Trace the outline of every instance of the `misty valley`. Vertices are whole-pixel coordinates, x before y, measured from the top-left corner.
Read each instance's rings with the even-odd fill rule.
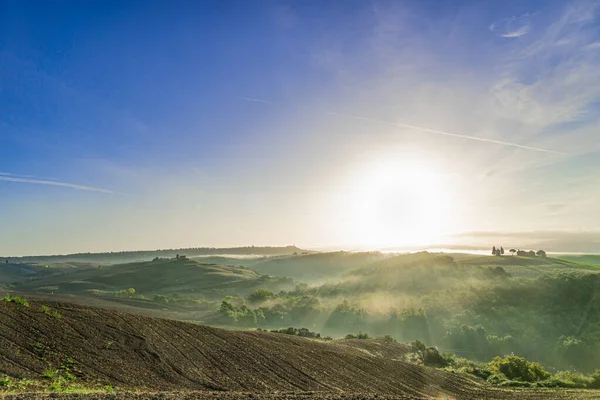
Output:
[[[176,320],[234,330],[251,330],[303,337],[326,342],[353,341],[395,343],[407,346],[399,358],[404,361],[469,375],[499,386],[590,388],[600,384],[600,376],[596,371],[600,362],[600,299],[596,295],[600,285],[600,259],[589,256],[588,263],[577,262],[578,256],[542,256],[450,254],[421,252],[405,254],[373,252],[317,252],[288,247],[284,248],[190,249],[156,252],[133,252],[45,257],[7,258],[0,267],[0,282],[7,303],[19,298],[43,302],[70,303],[118,310],[141,315]],[[533,371],[526,377],[512,371],[515,367]]]

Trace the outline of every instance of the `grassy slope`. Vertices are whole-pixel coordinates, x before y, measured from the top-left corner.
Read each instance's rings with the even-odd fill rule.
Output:
[[[506,255],[502,257],[488,256],[475,256],[457,261],[458,264],[468,266],[484,266],[488,267],[497,266],[501,267],[507,272],[516,277],[525,277],[534,278],[543,274],[551,274],[568,272],[589,273],[598,273],[600,270],[593,266],[549,257],[545,258],[537,257],[523,257]]]
[[[213,290],[221,288],[230,288],[234,285],[246,281],[259,279],[259,275],[251,270],[211,264],[205,264],[190,260],[177,260],[172,259],[150,262],[145,262],[108,266],[91,269],[78,270],[73,272],[55,275],[23,283],[16,288],[21,291],[52,291],[60,293],[90,294],[94,291],[114,291],[134,287],[138,293],[159,293],[163,294],[201,292],[205,290]]]
[[[73,271],[77,269],[90,267],[89,265],[81,264],[74,264],[66,263],[46,265],[21,263],[4,263],[0,263],[0,287],[5,287],[36,278],[45,277],[69,271]]]
[[[309,282],[321,281],[338,277],[355,268],[390,257],[388,255],[376,252],[361,252],[357,253],[347,252],[329,252],[327,253],[318,253],[292,256],[272,257],[249,261],[244,264],[261,273],[280,276],[286,276]]]
[[[41,303],[34,302],[28,307],[12,303],[0,303],[0,363],[0,375],[41,380],[45,370],[67,365],[78,382],[87,382],[90,386],[111,385],[126,389],[144,388],[158,390],[215,390],[257,392],[363,392],[421,397],[476,399],[510,399],[575,398],[591,397],[591,392],[532,390],[509,391],[491,387],[475,379],[430,368],[417,366],[393,359],[388,355],[402,355],[403,348],[385,348],[399,345],[370,342],[368,346],[357,346],[350,342],[327,342],[262,332],[236,332],[166,320],[142,317],[101,309],[83,307],[67,304],[48,303],[52,310],[61,314],[59,319],[43,312]]]
[[[568,261],[583,264],[591,265],[596,266],[600,268],[600,255],[596,254],[585,254],[579,255],[566,254],[562,255],[557,255],[557,258]]]

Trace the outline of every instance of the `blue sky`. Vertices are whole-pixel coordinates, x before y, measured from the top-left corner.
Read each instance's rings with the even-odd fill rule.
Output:
[[[534,242],[540,237],[584,236],[588,252],[598,247],[600,147],[600,60],[599,3],[594,1],[464,1],[356,1],[334,2],[217,1],[45,2],[0,0],[0,255],[199,246],[290,244],[309,246],[358,246],[419,245],[464,240],[465,232],[474,232],[467,242],[487,244],[489,231],[501,232],[518,247],[527,231]]]

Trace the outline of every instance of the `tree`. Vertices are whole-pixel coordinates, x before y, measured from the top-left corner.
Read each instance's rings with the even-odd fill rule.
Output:
[[[265,289],[259,289],[249,294],[251,295],[248,296],[248,301],[253,302],[251,303],[256,303],[265,301],[272,297],[273,297],[273,293]]]
[[[493,246],[492,253],[492,255],[496,255],[496,248],[497,247]]]
[[[505,252],[502,246],[500,250],[501,255],[504,255]]]
[[[515,249],[510,249],[509,251],[511,252],[514,257],[514,254],[518,251]]]
[[[542,257],[546,257],[546,252],[543,250],[538,250],[536,253],[537,256]]]

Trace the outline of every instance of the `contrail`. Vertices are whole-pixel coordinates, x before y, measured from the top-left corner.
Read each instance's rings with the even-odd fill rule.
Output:
[[[262,103],[269,104],[273,105],[274,103],[268,101],[255,98],[241,97],[242,100],[253,102],[258,102]]]
[[[328,114],[349,118],[371,122],[405,128],[417,130],[441,135],[490,143],[519,148],[528,150],[541,152],[562,155],[567,155],[567,153],[557,151],[522,145],[514,143],[495,140],[478,137],[459,134],[442,131],[426,128],[404,124],[390,122],[386,121],[367,118],[332,112],[328,112]]]
[[[39,179],[33,179],[17,177],[12,174],[9,177],[7,173],[3,173],[0,177],[0,181],[4,181],[25,183],[45,185],[65,187],[81,190],[99,192],[111,194],[122,194],[120,193],[105,189],[75,184],[56,181],[43,180]]]

